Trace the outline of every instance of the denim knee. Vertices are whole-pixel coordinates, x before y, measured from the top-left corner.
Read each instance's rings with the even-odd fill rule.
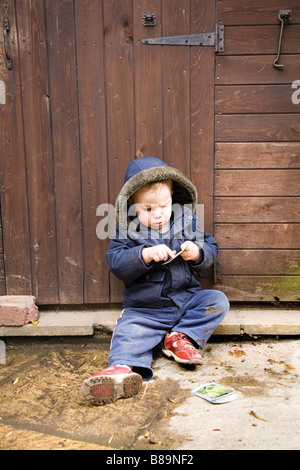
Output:
[[[223,292],[216,290],[214,292],[214,307],[217,307],[221,315],[224,316],[227,314],[230,308],[230,304],[228,299],[226,295]]]

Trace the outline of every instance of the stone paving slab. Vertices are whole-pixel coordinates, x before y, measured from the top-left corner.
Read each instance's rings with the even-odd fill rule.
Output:
[[[89,310],[68,308],[58,309],[46,309],[40,308],[40,316],[37,324],[30,324],[19,327],[0,327],[0,337],[52,336],[84,336],[93,335],[96,330],[113,332],[117,319],[121,313],[121,309],[87,309]],[[291,309],[282,309],[251,307],[253,308],[232,308],[216,330],[214,334],[223,335],[255,334],[270,335],[300,335],[300,309],[295,308]]]

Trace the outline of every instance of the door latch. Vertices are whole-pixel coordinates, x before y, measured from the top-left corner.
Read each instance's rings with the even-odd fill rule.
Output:
[[[8,70],[11,70],[12,68],[12,60],[8,52],[8,34],[10,30],[9,22],[7,18],[4,18],[3,23],[4,44],[4,45],[6,60],[6,65]]]
[[[292,10],[288,9],[289,10],[279,10],[278,14],[278,18],[281,23],[280,33],[278,49],[277,56],[273,63],[273,66],[281,70],[284,68],[284,64],[278,64],[278,61],[280,56],[281,50],[281,46],[283,33],[283,29],[285,24],[290,24],[291,22]]]

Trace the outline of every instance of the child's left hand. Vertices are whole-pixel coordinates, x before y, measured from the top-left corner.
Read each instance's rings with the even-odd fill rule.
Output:
[[[200,254],[200,250],[198,246],[194,243],[191,241],[185,241],[181,246],[181,250],[186,250],[180,255],[184,260],[189,261],[197,261],[199,258]]]

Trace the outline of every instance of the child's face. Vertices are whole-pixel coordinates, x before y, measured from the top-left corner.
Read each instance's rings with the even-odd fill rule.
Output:
[[[156,230],[161,230],[170,219],[172,211],[172,194],[171,185],[163,182],[159,182],[146,189],[142,188],[137,191],[134,196],[134,202],[136,209],[137,216],[142,224],[148,227],[150,227]]]

